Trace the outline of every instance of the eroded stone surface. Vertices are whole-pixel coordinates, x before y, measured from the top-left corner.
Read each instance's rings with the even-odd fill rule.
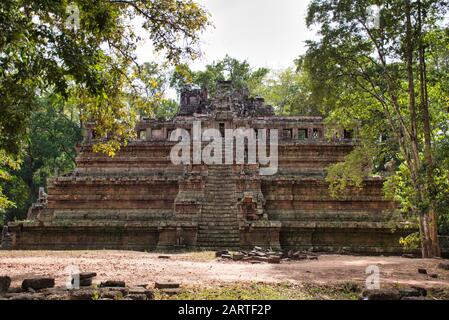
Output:
[[[9,288],[11,283],[11,278],[8,276],[0,276],[0,293],[8,291]]]
[[[180,286],[180,284],[172,281],[167,280],[169,281],[157,281],[155,284],[155,288],[158,289],[172,289],[179,288]]]
[[[54,287],[55,283],[55,279],[53,278],[46,277],[43,277],[39,278],[31,278],[23,280],[21,288],[26,291],[31,289],[34,290],[38,290],[46,288],[50,288]]]

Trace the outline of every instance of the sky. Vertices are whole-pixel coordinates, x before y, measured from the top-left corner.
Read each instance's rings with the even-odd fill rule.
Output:
[[[222,58],[227,54],[241,60],[248,60],[252,67],[267,67],[275,69],[281,69],[293,65],[293,60],[305,51],[304,46],[304,41],[312,36],[305,24],[305,17],[309,0],[196,0],[211,14],[211,21],[214,27],[210,27],[202,34],[200,46],[204,56],[190,64],[194,70],[203,69],[205,65]],[[137,53],[140,61],[148,61],[154,58],[147,42],[140,46]]]

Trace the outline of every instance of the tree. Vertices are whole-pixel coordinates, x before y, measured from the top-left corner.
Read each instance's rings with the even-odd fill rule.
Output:
[[[231,80],[237,89],[248,88],[250,94],[255,94],[269,72],[267,68],[252,69],[247,60],[240,61],[227,55],[221,60],[215,61],[212,64],[206,65],[205,70],[199,71],[192,71],[188,65],[184,64],[176,66],[171,79],[171,86],[177,89],[179,93],[185,86],[196,86],[209,89],[208,90],[212,95],[215,91],[217,81]]]
[[[306,71],[289,67],[283,70],[273,71],[269,73],[255,91],[257,95],[264,97],[267,103],[273,105],[277,114],[282,115],[300,115],[304,116],[309,115],[320,115],[324,112],[312,99],[309,77]]]
[[[6,220],[10,221],[16,218],[22,219],[26,217],[27,209],[36,199],[39,187],[46,187],[48,178],[56,174],[64,174],[72,171],[75,166],[76,144],[81,141],[81,131],[78,114],[74,113],[74,106],[52,95],[39,99],[39,108],[32,112],[29,131],[29,141],[22,157],[22,165],[14,170],[8,170],[9,179],[5,183],[5,194],[15,205],[5,210]]]
[[[435,183],[432,140],[435,139],[435,124],[429,109],[431,102],[438,106],[439,96],[434,100],[427,94],[430,92],[426,62],[431,57],[425,50],[425,33],[438,27],[444,16],[447,5],[447,1],[383,1],[380,25],[370,26],[369,7],[378,3],[374,1],[316,1],[310,4],[307,20],[308,25],[316,24],[320,29],[321,40],[308,42],[308,51],[303,61],[305,68],[312,74],[314,90],[331,109],[331,118],[338,120],[344,114],[361,126],[361,138],[381,142],[381,155],[403,164],[402,170],[411,186],[407,195],[410,211],[419,217],[423,257],[439,256],[434,191]]]
[[[31,115],[39,106],[39,96],[46,92],[51,92],[63,99],[74,98],[80,111],[80,121],[94,121],[98,135],[105,138],[94,149],[114,155],[116,150],[132,136],[135,117],[128,111],[128,102],[125,96],[132,80],[132,66],[136,64],[134,51],[142,36],[135,33],[131,23],[136,18],[142,18],[142,27],[156,50],[163,53],[168,61],[178,63],[184,58],[195,58],[199,52],[198,47],[199,35],[208,24],[208,14],[192,0],[163,0],[145,1],[105,0],[98,1],[76,0],[69,6],[67,1],[4,0],[0,2],[0,113],[0,142],[1,166],[14,167],[26,147]],[[9,203],[2,201],[1,208]]]
[[[122,86],[127,82],[129,69],[135,61],[134,51],[141,36],[135,34],[130,21],[137,17],[143,18],[143,27],[157,51],[163,51],[168,61],[178,61],[184,57],[195,57],[198,53],[198,36],[208,23],[206,12],[191,0],[125,1],[121,0],[99,1],[74,1],[79,11],[79,25],[75,28],[70,22],[72,18],[66,1],[5,0],[0,3],[0,28],[2,32],[0,39],[0,103],[2,107],[0,115],[0,146],[8,153],[18,155],[26,136],[27,122],[32,111],[36,106],[38,93],[49,89],[65,98],[73,92],[73,88],[83,92],[83,96],[90,97],[89,104],[80,106],[83,112],[82,117],[97,122],[98,130],[114,138],[121,136],[109,131],[116,129],[125,129],[116,123],[127,113],[122,110],[126,105],[112,102],[122,93]]]

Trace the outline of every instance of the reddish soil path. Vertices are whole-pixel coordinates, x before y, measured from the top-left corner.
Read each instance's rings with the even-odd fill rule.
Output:
[[[96,271],[98,275],[94,282],[110,279],[125,280],[128,285],[153,284],[157,279],[173,280],[185,285],[213,286],[219,284],[242,282],[255,282],[276,283],[287,282],[296,283],[311,282],[320,284],[352,281],[364,283],[366,278],[365,270],[368,265],[378,265],[381,273],[381,285],[405,284],[410,285],[419,285],[429,287],[449,287],[449,271],[438,269],[437,265],[442,260],[430,259],[409,259],[398,257],[374,257],[330,255],[321,255],[317,261],[309,260],[304,261],[284,262],[280,264],[252,264],[245,262],[221,261],[213,258],[213,253],[200,253],[170,254],[170,259],[158,259],[159,253],[151,253],[120,251],[0,251],[0,275],[10,275],[13,281],[12,286],[19,286],[23,279],[32,275],[45,275],[56,277],[56,285],[63,285],[68,277],[66,268],[71,265],[78,266],[81,271]],[[429,274],[438,274],[438,278],[434,279],[427,275],[418,273],[418,268],[426,268]]]

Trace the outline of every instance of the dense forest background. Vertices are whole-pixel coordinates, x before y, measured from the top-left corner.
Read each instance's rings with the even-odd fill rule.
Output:
[[[398,201],[403,215],[420,226],[420,232],[402,240],[404,245],[414,247],[421,245],[424,256],[439,256],[438,234],[449,234],[449,31],[446,1],[415,0],[359,1],[313,0],[310,5],[306,22],[311,29],[318,30],[316,39],[307,43],[308,50],[283,71],[256,67],[227,55],[198,71],[193,71],[188,64],[200,54],[198,35],[214,21],[195,1],[158,0],[150,2],[104,1],[74,1],[82,11],[80,24],[75,31],[63,23],[70,15],[66,1],[31,1],[5,0],[0,3],[0,122],[0,213],[5,221],[25,219],[28,207],[36,200],[39,186],[46,186],[47,178],[72,171],[84,121],[94,121],[100,134],[109,138],[96,146],[96,150],[113,156],[120,146],[134,137],[133,127],[139,116],[169,118],[176,114],[178,102],[167,95],[170,89],[180,92],[185,86],[207,87],[212,95],[217,80],[232,80],[236,87],[247,87],[253,96],[262,96],[281,115],[319,115],[332,125],[356,130],[359,145],[344,161],[328,168],[327,178],[332,196],[344,198],[347,186],[362,188],[364,177],[378,175],[385,177],[385,196]],[[164,54],[165,62],[137,64],[134,52],[139,38],[125,22],[138,15],[144,20],[143,26],[156,49]],[[368,7],[382,4],[378,24],[373,25]]]

